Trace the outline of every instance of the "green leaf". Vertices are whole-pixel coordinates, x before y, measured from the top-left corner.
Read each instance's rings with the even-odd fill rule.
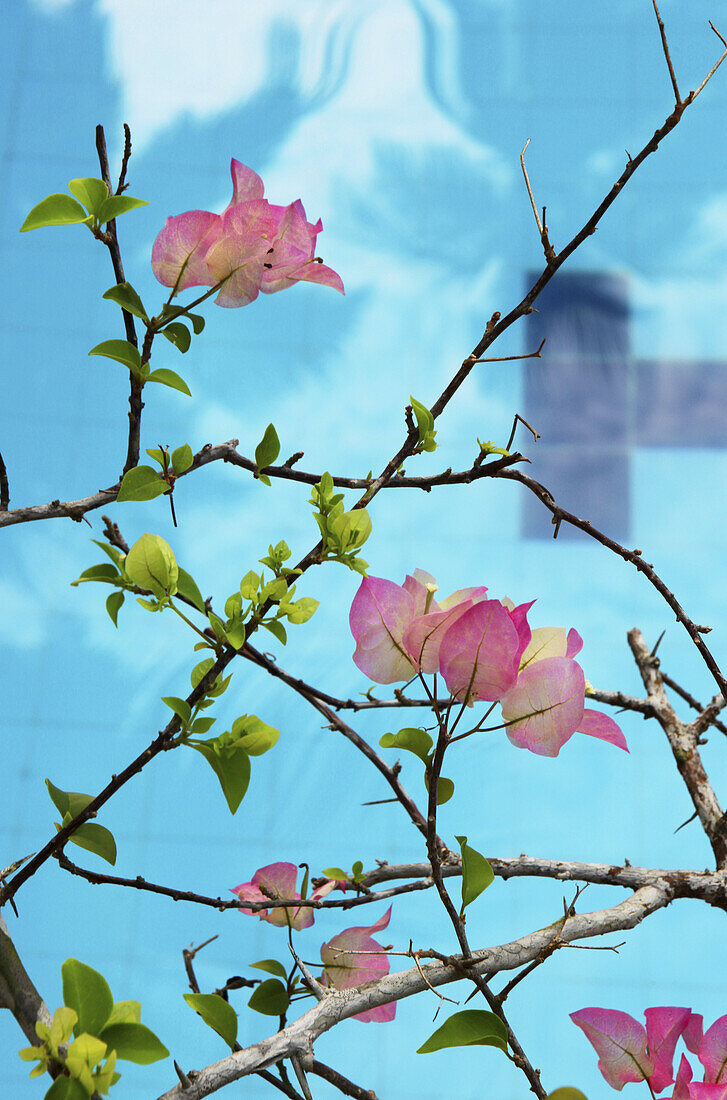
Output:
[[[221,997],[216,994],[185,994],[184,999],[198,1014],[207,1025],[213,1030],[234,1050],[237,1036],[238,1022],[237,1016],[231,1005]]]
[[[162,335],[182,353],[186,353],[190,346],[191,340],[191,336],[188,328],[180,322],[172,322],[160,331]]]
[[[282,623],[276,620],[271,620],[260,624],[264,627],[271,633],[285,646],[287,642],[287,633]]]
[[[191,716],[191,706],[186,700],[176,697],[162,697],[162,701],[173,710],[175,714],[179,717],[185,726],[189,723]]]
[[[106,601],[106,609],[115,627],[117,627],[117,619],[119,611],[124,602],[125,597],[123,592],[115,592],[110,594]]]
[[[70,180],[68,186],[72,194],[85,206],[89,213],[96,216],[102,205],[109,197],[109,190],[107,185],[103,180],[96,178],[80,178]]]
[[[276,430],[272,423],[269,423],[262,439],[256,448],[255,453],[255,461],[258,471],[274,463],[280,452],[280,444]]]
[[[102,296],[104,299],[112,301],[124,309],[129,313],[145,321],[148,321],[148,316],[141,300],[138,294],[130,283],[124,282],[115,285],[108,289]]]
[[[140,1002],[133,1000],[127,1000],[114,1003],[113,1009],[106,1025],[108,1027],[113,1024],[122,1023],[140,1023],[141,1013],[141,1006]]]
[[[310,597],[301,597],[300,599],[288,604],[280,604],[289,622],[295,625],[299,625],[309,620],[318,608],[320,602]]]
[[[281,978],[287,979],[287,972],[282,963],[274,959],[265,959],[249,965],[254,969],[258,969]]]
[[[249,756],[243,749],[225,747],[218,738],[198,743],[189,743],[191,747],[205,757],[217,776],[231,813],[235,814],[248,788],[251,770]]]
[[[63,818],[67,814],[75,817],[84,810],[89,803],[93,800],[93,796],[77,792],[66,792],[56,787],[47,777],[45,781],[50,796],[56,808]]]
[[[436,449],[434,425],[434,417],[430,410],[425,406],[412,397],[410,397],[410,402],[416,418],[419,436],[419,445],[422,450],[428,451],[432,451]]]
[[[216,722],[215,718],[207,716],[202,716],[195,719],[190,728],[190,733],[196,736],[202,735],[208,732],[212,725]]]
[[[141,357],[137,348],[130,341],[114,339],[101,342],[89,351],[89,356],[96,355],[109,358],[119,362],[126,366],[136,375],[140,375],[141,369]]]
[[[114,566],[106,563],[102,563],[85,569],[77,580],[70,583],[74,586],[86,581],[108,581],[115,582],[119,580],[119,572]]]
[[[103,541],[92,539],[91,541],[101,549],[110,559],[115,564],[121,569],[125,557],[124,553],[115,546]]]
[[[203,316],[191,313],[186,314],[187,319],[191,321],[195,335],[199,335],[204,330],[205,324],[205,320]]]
[[[578,1089],[571,1087],[561,1087],[548,1094],[547,1100],[587,1100],[586,1096]]]
[[[204,600],[194,580],[189,573],[180,567],[178,567],[178,571],[177,592],[191,602],[199,611],[204,612]]]
[[[286,988],[278,979],[272,978],[263,982],[253,992],[248,1003],[250,1008],[264,1015],[276,1016],[280,1015],[286,1011],[290,1002]]]
[[[430,735],[424,730],[420,728],[405,728],[396,733],[386,733],[380,738],[379,745],[385,748],[393,747],[411,752],[417,756],[426,764],[428,756],[433,746],[433,741]]]
[[[336,867],[332,867],[323,870],[322,875],[329,879],[339,881],[346,881],[349,877],[348,873],[340,868]]]
[[[44,1100],[88,1100],[88,1094],[79,1081],[63,1076],[59,1076],[53,1083],[45,1095]]]
[[[177,591],[178,569],[173,552],[168,544],[161,536],[145,533],[130,549],[125,562],[126,573],[133,584],[159,597],[166,595],[174,595]]]
[[[468,846],[466,836],[455,836],[461,848],[462,876],[462,909],[466,908],[470,904],[494,881],[494,873],[487,859],[472,847]]]
[[[113,1008],[113,1000],[109,986],[104,977],[98,972],[74,958],[69,958],[61,966],[64,1003],[78,1014],[78,1021],[73,1032],[77,1036],[85,1032],[96,1037],[110,1018]]]
[[[192,466],[194,458],[191,448],[188,444],[184,444],[173,451],[171,456],[172,468],[175,474],[179,475],[185,472]]]
[[[144,381],[159,383],[168,387],[179,391],[191,397],[191,393],[185,381],[175,372],[166,368],[160,368],[150,373]]]
[[[76,829],[69,839],[74,844],[97,855],[113,866],[116,862],[117,852],[115,841],[111,831],[93,821],[82,825]],[[71,820],[71,815],[67,814],[62,821],[64,826]]]
[[[131,210],[148,204],[147,200],[143,200],[123,194],[108,197],[102,205],[97,215],[99,223],[104,224],[113,219]]]
[[[48,196],[35,206],[29,213],[20,228],[20,232],[26,232],[37,228],[78,223],[90,223],[93,219],[86,212],[82,205],[65,193],[55,193]]]
[[[495,1046],[505,1051],[507,1050],[507,1031],[503,1022],[493,1013],[482,1010],[465,1010],[454,1014],[440,1026],[418,1050],[419,1054],[428,1053],[451,1047],[478,1045]]]
[[[170,1053],[167,1049],[150,1029],[138,1022],[116,1022],[106,1024],[98,1037],[108,1045],[109,1051],[115,1050],[118,1058],[144,1065],[152,1063],[167,1057]]]
[[[150,500],[170,491],[170,485],[150,466],[142,465],[133,468],[127,471],[122,480],[117,498],[118,502]]]
[[[437,791],[437,805],[439,806],[444,804],[452,798],[454,791],[454,785],[453,781],[440,775],[438,782]],[[426,769],[424,778],[427,791],[429,790],[429,773]]]
[[[250,756],[258,756],[265,753],[275,746],[280,736],[280,730],[266,724],[254,715],[245,715],[236,719],[232,726],[231,739],[236,748],[241,748]]]

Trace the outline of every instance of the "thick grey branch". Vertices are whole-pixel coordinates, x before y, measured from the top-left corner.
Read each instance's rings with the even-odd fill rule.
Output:
[[[35,1028],[37,1020],[50,1026],[51,1018],[49,1011],[22,964],[11,938],[4,920],[0,915],[0,1008],[5,1008],[11,1011],[30,1043],[37,1046],[39,1041]]]

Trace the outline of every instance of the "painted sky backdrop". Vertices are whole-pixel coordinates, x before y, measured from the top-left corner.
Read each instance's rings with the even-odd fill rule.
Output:
[[[86,355],[97,342],[123,335],[117,308],[100,296],[114,281],[107,255],[80,226],[17,234],[30,207],[74,177],[97,174],[93,127],[103,121],[115,164],[127,120],[134,140],[128,191],[151,204],[118,221],[127,277],[153,310],[164,298],[148,264],[152,242],[168,214],[226,206],[232,155],[260,172],[272,203],[302,198],[309,218],[324,220],[318,251],[345,281],[346,296],[304,284],[236,311],[207,306],[208,325],[184,360],[167,344],[154,361],[185,374],[193,399],[157,386],[146,392],[142,446],[216,443],[235,437],[249,455],[272,419],[286,455],[303,449],[305,469],[358,475],[381,467],[400,444],[408,395],[430,404],[480,337],[492,310],[510,310],[542,256],[517,160],[527,137],[529,173],[557,249],[571,237],[671,108],[671,90],[648,0],[269,0],[264,6],[247,0],[5,0],[3,11],[0,160],[3,329],[0,447],[9,471],[12,506],[81,497],[116,480],[125,454],[128,379],[120,365]],[[696,621],[707,623],[716,659],[727,661],[723,499],[727,462],[718,410],[727,397],[727,194],[723,171],[727,71],[719,74],[557,279],[542,324],[562,333],[549,362],[481,366],[438,424],[438,451],[408,464],[409,473],[468,467],[480,438],[506,442],[514,412],[529,409],[545,436],[537,448],[520,436],[537,476],[562,478],[562,502],[576,509],[586,480],[609,529],[641,547]],[[5,529],[0,540],[0,641],[3,669],[0,865],[40,848],[54,828],[44,776],[62,788],[95,792],[141,750],[167,720],[161,695],[184,695],[194,657],[181,624],[126,603],[115,631],[104,609],[105,590],[69,583],[99,556],[100,514],[89,522],[49,521]],[[422,844],[394,806],[362,807],[389,791],[299,700],[244,666],[219,707],[218,730],[247,711],[282,729],[277,750],[255,761],[249,795],[233,819],[202,757],[182,750],[158,759],[102,813],[119,846],[118,872],[217,895],[277,858],[321,867],[423,858]],[[534,605],[532,625],[575,625],[584,637],[583,670],[595,686],[640,691],[624,635],[635,624],[661,646],[664,667],[702,700],[715,690],[685,635],[644,580],[597,545],[548,534],[514,485],[481,483],[425,496],[395,491],[377,497],[366,557],[374,574],[398,580],[418,565],[436,575],[445,593],[475,583]],[[442,812],[442,829],[493,855],[534,855],[658,866],[703,867],[711,855],[696,825],[673,832],[692,812],[658,728],[624,718],[631,756],[577,735],[554,761],[515,750],[500,732],[451,756],[457,796]],[[22,957],[51,1008],[60,1003],[60,964],[71,955],[103,971],[117,999],[140,998],[145,1020],[187,1069],[218,1059],[225,1049],[184,1003],[183,947],[220,933],[198,958],[199,984],[210,991],[257,959],[285,954],[282,934],[262,922],[72,880],[49,864],[18,894],[20,918],[7,917]],[[712,1019],[727,1011],[727,998],[715,956],[723,952],[722,916],[682,901],[629,935],[619,954],[563,950],[509,1000],[512,1022],[549,1089],[570,1082],[592,1097],[604,1094],[592,1051],[567,1013],[593,1003],[639,1014],[651,1004],[684,1004]],[[218,462],[182,481],[174,496],[181,526],[172,529],[165,499],[109,509],[130,543],[148,529],[165,536],[204,592],[220,602],[280,537],[300,556],[317,538],[303,486],[262,484]],[[426,1100],[441,1096],[519,1098],[525,1086],[497,1051],[414,1055],[432,1028],[435,998],[400,1003],[395,1026],[347,1022],[318,1042],[317,1055],[384,1097]],[[333,564],[308,574],[299,591],[322,600],[314,621],[271,649],[284,668],[344,697],[369,686],[351,663],[347,614],[357,577]],[[472,909],[467,931],[476,945],[502,942],[557,919],[564,890],[556,882],[498,882]],[[706,20],[722,18],[713,0],[661,4],[683,90],[697,86],[720,52]],[[397,902],[388,935],[395,945],[455,945],[433,897]],[[21,1100],[42,1095],[15,1054],[22,1038],[11,1017],[1,1014],[4,1089]],[[171,1062],[144,1070],[125,1064],[118,1096],[145,1099],[172,1086]],[[350,921],[324,913],[299,940],[305,958]],[[241,1043],[262,1038],[271,1025],[239,999]],[[520,324],[496,345],[501,356],[530,350],[536,331]],[[727,778],[722,740],[714,733],[704,754],[718,791]],[[374,742],[391,726],[386,714],[368,714],[355,725]],[[595,909],[625,895],[591,886],[580,904]],[[228,1091],[253,1098],[271,1095],[263,1082],[248,1080]],[[419,765],[404,761],[405,785],[421,798]],[[315,1081],[316,1100],[334,1093]]]

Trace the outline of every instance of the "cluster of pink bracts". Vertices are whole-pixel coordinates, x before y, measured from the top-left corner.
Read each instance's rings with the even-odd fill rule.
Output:
[[[703,1032],[703,1017],[686,1008],[672,1007],[659,1007],[645,1010],[646,1028],[626,1012],[597,1008],[586,1008],[571,1014],[572,1021],[582,1029],[599,1056],[599,1069],[609,1085],[619,1091],[629,1082],[647,1082],[653,1096],[673,1084],[674,1088],[668,1100],[727,1100],[727,1016],[720,1017],[707,1031]],[[681,1038],[690,1052],[696,1055],[704,1070],[703,1082],[693,1082],[693,1069],[683,1053],[676,1079],[673,1075],[673,1060],[677,1042]]]
[[[274,293],[302,281],[324,284],[345,293],[340,275],[315,258],[316,239],[323,226],[320,220],[314,225],[307,221],[300,199],[287,206],[275,206],[264,199],[264,183],[253,170],[232,158],[231,165],[233,192],[231,202],[221,216],[208,211],[194,210],[169,218],[153,244],[152,267],[156,277],[163,285],[175,288],[173,294],[192,286],[222,286],[215,300],[219,306],[234,308],[250,304],[261,292]]]
[[[349,622],[357,646],[352,660],[369,678],[378,683],[407,681],[417,674],[440,673],[453,699],[471,705],[478,701],[500,702],[505,732],[512,743],[540,755],[554,757],[575,732],[582,732],[628,750],[622,731],[609,716],[585,708],[585,677],[574,657],[582,647],[582,639],[573,628],[567,634],[563,628],[530,628],[526,617],[534,601],[514,607],[510,601],[488,600],[486,587],[465,588],[438,602],[433,599],[437,587],[432,576],[418,569],[401,584],[371,576],[364,578],[352,604]]]
[[[371,937],[373,933],[383,930],[390,923],[391,907],[373,926],[348,928],[321,946],[320,953],[323,966],[321,984],[337,990],[352,988],[380,978],[389,972],[389,961],[383,947]],[[303,900],[296,890],[297,868],[293,863],[280,862],[258,869],[251,881],[231,889],[241,901],[262,903],[277,898],[285,900]],[[314,911],[312,907],[288,908],[272,907],[266,910],[254,911],[241,906],[240,911],[275,925],[300,930],[310,927],[314,922]],[[396,1002],[361,1012],[353,1018],[366,1022],[387,1022],[395,1018]],[[324,885],[313,890],[308,899],[315,900],[323,897],[340,884],[329,879]]]

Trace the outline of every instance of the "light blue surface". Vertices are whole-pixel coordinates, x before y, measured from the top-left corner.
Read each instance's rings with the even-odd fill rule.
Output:
[[[194,399],[155,386],[145,392],[143,446],[217,443],[235,436],[249,455],[272,419],[285,454],[305,450],[305,469],[361,474],[380,467],[400,444],[408,395],[430,404],[477,341],[493,309],[510,310],[541,253],[516,160],[528,136],[530,176],[558,248],[573,234],[670,109],[671,91],[649,2],[584,4],[575,0],[272,0],[268,3],[176,0],[7,0],[3,7],[0,165],[3,331],[0,447],[10,476],[11,507],[80,497],[115,481],[124,457],[128,382],[119,365],[86,355],[98,341],[122,335],[117,309],[99,296],[114,281],[107,257],[82,228],[16,232],[31,205],[75,176],[95,175],[94,125],[102,120],[115,164],[125,119],[135,136],[128,190],[151,204],[118,222],[127,276],[153,309],[163,300],[148,264],[151,245],[166,216],[194,207],[221,209],[228,200],[231,155],[259,171],[272,202],[302,198],[309,217],[324,219],[319,251],[346,283],[346,297],[305,285],[234,311],[207,307],[208,328],[184,360],[165,344],[154,362],[183,372]],[[149,742],[167,719],[160,695],[184,695],[194,656],[181,624],[125,605],[115,632],[104,610],[105,590],[68,583],[98,558],[99,512],[85,526],[57,520],[3,529],[0,556],[0,642],[3,670],[0,866],[44,845],[54,826],[43,777],[64,788],[96,792]],[[159,757],[102,812],[119,845],[118,873],[218,895],[273,860],[309,861],[312,868],[424,858],[423,844],[394,806],[361,807],[389,792],[378,776],[299,699],[245,665],[219,707],[218,728],[248,710],[283,730],[276,752],[254,762],[251,793],[232,819],[210,770],[190,751]],[[444,592],[479,582],[522,601],[538,596],[531,623],[578,626],[586,675],[596,686],[640,691],[624,633],[637,624],[652,642],[664,628],[663,666],[704,700],[715,688],[686,636],[645,580],[597,545],[522,539],[519,488],[482,482],[472,487],[377,497],[366,557],[374,574],[398,579],[418,565],[436,575]],[[673,835],[692,810],[658,727],[624,717],[631,756],[576,736],[554,762],[516,751],[501,734],[451,753],[457,798],[441,811],[443,835],[463,834],[485,852],[695,868],[710,864],[709,848],[695,824]],[[633,355],[643,358],[724,358],[727,351],[727,207],[723,145],[727,73],[720,74],[604,219],[568,269],[626,273],[631,289]],[[254,920],[70,879],[51,862],[18,894],[20,920],[6,916],[26,966],[52,1009],[60,1002],[60,964],[72,955],[105,972],[116,997],[141,999],[144,1018],[187,1069],[218,1059],[225,1049],[184,1004],[183,947],[220,935],[197,959],[200,986],[211,990],[258,958],[286,954],[281,932]],[[595,1057],[567,1014],[591,1003],[640,1013],[654,1004],[688,1004],[710,1021],[727,1010],[718,960],[724,953],[724,915],[682,901],[627,936],[619,954],[563,950],[507,1001],[514,1027],[548,1088],[574,1083],[592,1099],[605,1094]],[[272,542],[285,537],[298,558],[317,537],[302,485],[264,487],[240,471],[216,463],[179,484],[175,532],[164,500],[109,509],[130,543],[147,529],[163,534],[204,592],[220,603]],[[724,663],[725,451],[674,447],[632,452],[632,536],[696,620],[713,626],[709,644]],[[432,1029],[435,998],[400,1003],[394,1026],[346,1023],[317,1043],[317,1054],[382,1097],[516,1100],[526,1094],[523,1079],[492,1049],[417,1057],[413,1052]],[[322,600],[315,620],[274,650],[283,667],[342,697],[368,686],[351,662],[347,614],[357,578],[334,564],[307,575],[299,590]],[[439,423],[439,451],[408,463],[410,474],[470,465],[478,437],[505,443],[514,413],[524,407],[518,363],[479,368]],[[556,919],[571,891],[554,882],[497,882],[472,911],[467,930],[478,947],[512,938]],[[706,19],[722,17],[713,3],[662,4],[683,91],[698,84],[720,51]],[[387,937],[396,946],[455,947],[433,895],[397,901]],[[43,1095],[15,1054],[22,1039],[9,1013],[0,1014],[3,1094],[25,1100]],[[124,1065],[119,1097],[149,1098],[174,1084],[169,1062],[146,1069]],[[321,942],[353,921],[333,913],[299,936],[305,957],[315,960]],[[236,996],[242,1043],[262,1038],[272,1026]],[[713,733],[704,755],[718,792],[727,777],[721,735]],[[353,724],[374,743],[390,726],[386,714],[366,714]],[[580,905],[596,909],[625,894],[591,886]],[[526,351],[517,325],[497,344],[497,355]],[[405,785],[421,799],[419,765],[404,760]],[[229,1093],[268,1097],[270,1087],[252,1078]],[[315,1100],[334,1093],[315,1080]]]

